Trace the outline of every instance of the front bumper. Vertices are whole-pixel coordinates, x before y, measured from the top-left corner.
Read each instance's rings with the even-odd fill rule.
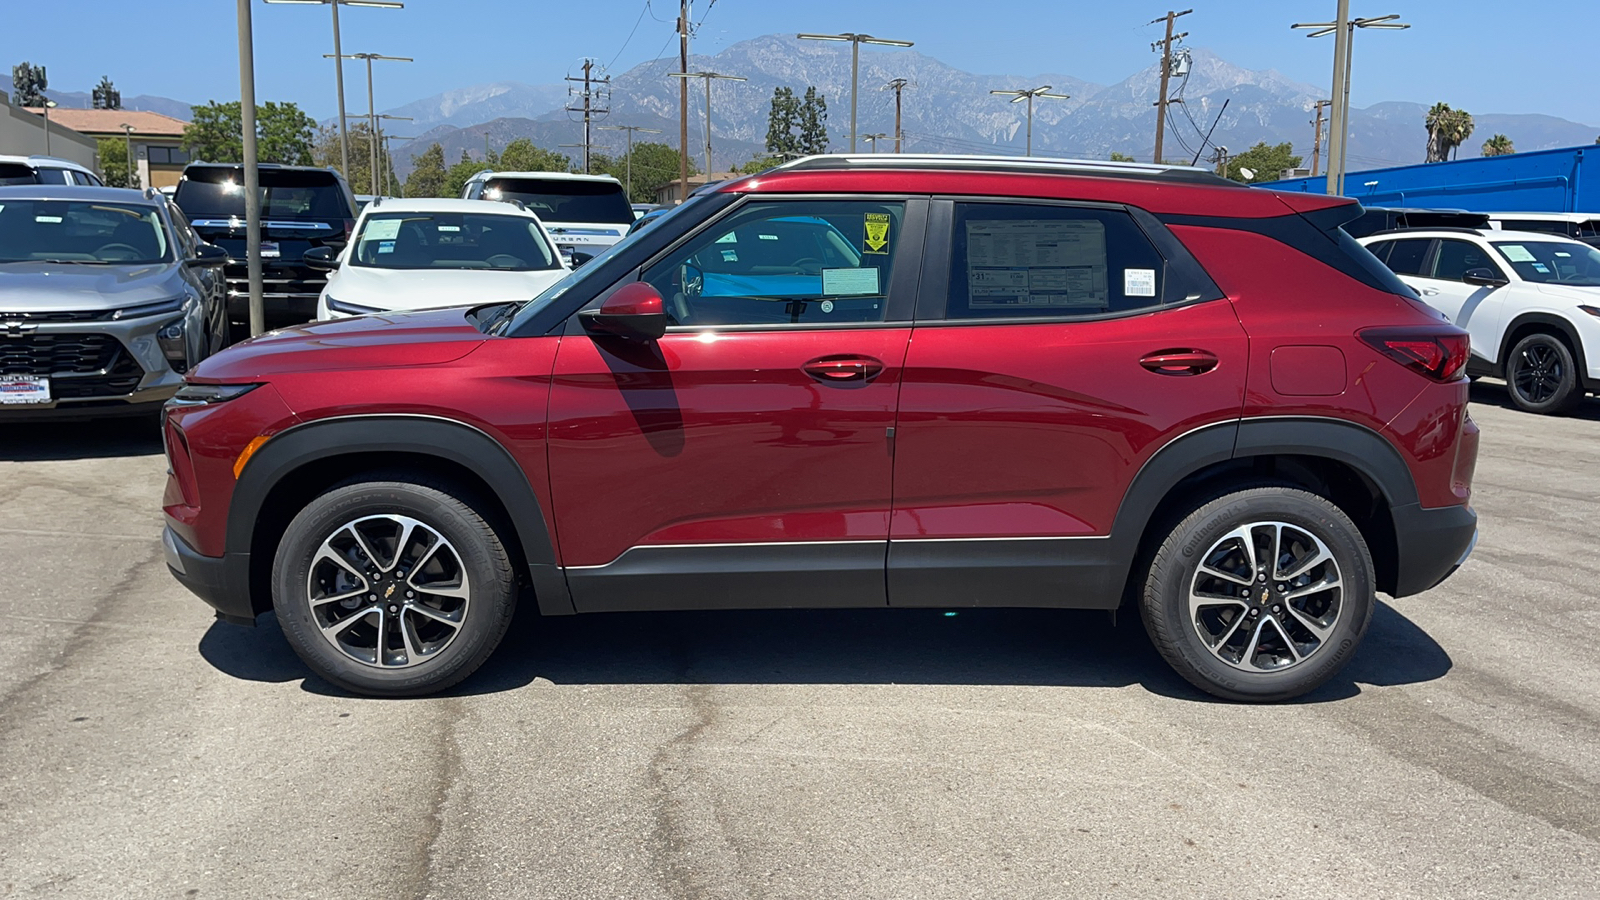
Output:
[[[164,530],[162,539],[168,568],[176,579],[215,610],[218,618],[234,624],[252,626],[256,623],[248,586],[249,554],[230,553],[220,558],[203,556],[182,540],[169,525]]]
[[[1440,584],[1465,562],[1475,547],[1478,535],[1476,512],[1466,505],[1426,509],[1415,503],[1391,508],[1397,541],[1398,559],[1394,597],[1403,597],[1424,592]]]
[[[183,312],[121,320],[89,320],[40,323],[18,333],[0,332],[0,363],[6,373],[43,376],[51,380],[51,400],[42,404],[0,405],[0,421],[95,417],[153,412],[183,385],[185,377],[174,370],[156,340],[158,330],[180,319],[188,333],[204,335],[204,322],[195,303]]]

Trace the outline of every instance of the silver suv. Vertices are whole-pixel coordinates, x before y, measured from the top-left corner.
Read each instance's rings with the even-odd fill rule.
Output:
[[[198,239],[181,213],[158,192],[96,187],[34,185],[0,187],[0,419],[92,416],[153,411],[182,385],[183,373],[228,343],[225,286],[220,271],[228,253]]]

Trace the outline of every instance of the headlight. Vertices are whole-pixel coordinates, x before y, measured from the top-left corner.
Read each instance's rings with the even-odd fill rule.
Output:
[[[177,312],[182,310],[188,298],[181,296],[167,300],[119,309],[113,312],[110,317],[113,320],[118,320]]]
[[[326,302],[329,310],[350,315],[364,315],[385,311],[380,308],[348,303],[341,301],[329,296]]]
[[[186,384],[168,401],[168,405],[181,406],[193,406],[219,403],[234,399],[260,386],[259,382],[243,384]]]

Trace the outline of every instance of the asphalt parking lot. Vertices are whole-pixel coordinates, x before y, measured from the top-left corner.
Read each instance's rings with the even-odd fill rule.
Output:
[[[1484,432],[1476,485],[1483,534],[1472,562],[1438,590],[1380,606],[1363,649],[1341,677],[1300,703],[1258,708],[1210,701],[1169,673],[1130,616],[1114,630],[1103,615],[1049,611],[700,613],[520,620],[489,666],[448,697],[406,701],[355,700],[308,676],[269,617],[254,631],[220,624],[166,572],[158,539],[164,466],[155,429],[137,423],[0,427],[0,761],[0,897],[542,898],[1595,897],[1600,888],[1600,579],[1600,400],[1571,418],[1545,419],[1508,409],[1498,384],[1479,383],[1472,409]]]

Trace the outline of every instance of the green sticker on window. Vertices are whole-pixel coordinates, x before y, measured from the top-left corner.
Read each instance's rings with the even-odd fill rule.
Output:
[[[890,215],[886,213],[865,213],[864,252],[870,254],[887,255],[890,232]]]

